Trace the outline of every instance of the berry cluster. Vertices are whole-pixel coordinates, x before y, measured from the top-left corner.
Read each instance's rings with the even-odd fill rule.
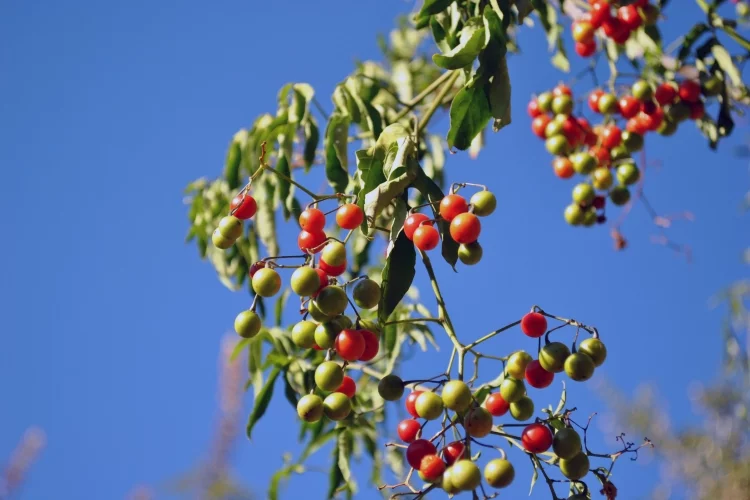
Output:
[[[623,44],[628,41],[637,29],[644,25],[648,26],[656,23],[660,14],[659,8],[651,4],[646,0],[637,0],[627,5],[617,7],[618,1],[598,0],[589,0],[590,10],[583,14],[581,18],[573,23],[571,32],[575,43],[575,52],[582,57],[591,57],[597,50],[596,34],[598,29],[600,38],[608,38],[618,44]]]
[[[224,249],[229,249],[242,234],[242,220],[246,220],[252,218],[255,214],[257,210],[257,204],[254,198],[248,193],[247,189],[243,189],[239,194],[232,199],[230,206],[230,214],[221,219],[218,226],[212,233],[212,242],[217,248]]]
[[[478,241],[481,230],[481,223],[479,217],[489,216],[496,209],[497,203],[495,195],[482,186],[482,190],[475,193],[468,201],[462,196],[456,193],[459,188],[474,184],[462,183],[452,185],[451,193],[441,199],[438,210],[438,216],[449,224],[449,234],[454,241],[459,244],[458,256],[462,263],[472,266],[481,260],[483,253],[482,248]],[[437,220],[417,211],[419,207],[412,209],[404,224],[404,233],[421,251],[428,251],[436,248],[440,241],[440,235],[434,225]]]
[[[467,383],[462,380],[440,380],[404,381],[396,375],[387,375],[379,381],[378,392],[386,401],[396,401],[403,397],[406,385],[411,383],[436,384],[433,390],[414,389],[405,399],[405,408],[412,417],[398,423],[397,434],[406,445],[406,460],[423,481],[435,484],[451,494],[473,490],[480,486],[482,478],[479,466],[472,459],[468,449],[471,443],[491,447],[478,440],[493,434],[511,440],[531,454],[545,453],[551,448],[559,459],[557,464],[566,478],[574,482],[582,479],[589,472],[589,460],[587,452],[583,450],[580,436],[573,428],[558,421],[553,425],[550,419],[537,421],[530,424],[495,424],[493,419],[509,412],[514,421],[525,422],[533,417],[535,409],[533,400],[527,395],[524,379],[534,388],[545,388],[551,384],[555,373],[565,372],[573,381],[585,381],[592,377],[595,367],[601,366],[606,357],[606,348],[599,338],[596,330],[566,319],[560,326],[547,330],[547,317],[553,317],[536,308],[508,327],[520,324],[523,333],[532,338],[539,338],[547,334],[546,343],[535,361],[526,351],[517,351],[505,359],[503,378],[498,392],[488,394],[484,401],[480,401]],[[502,488],[511,484],[515,475],[514,467],[501,450],[501,458],[492,458],[484,467],[484,480],[492,488]],[[549,334],[569,324],[592,333],[592,337],[586,339],[577,346],[574,339],[572,353],[565,344],[549,341]],[[463,426],[465,437],[438,447],[435,443],[445,442],[445,433],[454,426]],[[423,438],[423,432],[428,423],[442,418],[443,428],[430,439]],[[518,425],[524,426],[521,436],[510,436],[503,429]]]
[[[324,229],[326,225],[326,214],[316,207],[317,202],[310,204],[300,215],[299,220],[301,231],[298,237],[298,245],[301,250],[307,253],[317,253],[322,250],[327,239]],[[346,230],[352,230],[360,226],[364,220],[364,213],[358,205],[351,203],[346,203],[339,206],[336,210],[336,222],[339,227]],[[325,269],[330,275],[339,276],[346,268],[346,260],[334,268],[335,273]],[[334,195],[338,198],[346,198],[346,195]],[[328,267],[329,262],[325,265]]]

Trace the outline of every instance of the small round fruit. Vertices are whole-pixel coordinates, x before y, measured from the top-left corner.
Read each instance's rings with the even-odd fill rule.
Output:
[[[481,259],[483,254],[483,250],[481,246],[478,242],[474,242],[469,244],[460,244],[458,251],[458,257],[461,262],[466,265],[474,265],[478,263]]]
[[[242,234],[242,223],[237,217],[229,215],[222,218],[219,223],[218,228],[219,233],[227,239],[234,240],[238,239]]]
[[[595,192],[593,188],[590,184],[582,183],[575,186],[572,192],[572,200],[579,204],[586,205],[590,204],[593,200],[595,196]]]
[[[415,400],[415,408],[419,417],[428,420],[435,420],[441,416],[444,408],[442,400],[435,392],[425,391]]]
[[[323,270],[319,268],[315,268],[316,273],[318,274],[319,280],[319,286],[315,294],[313,294],[313,297],[316,297],[319,292],[324,288],[329,285],[329,277],[327,273]]]
[[[385,401],[395,401],[401,398],[404,392],[404,385],[402,379],[396,375],[390,374],[381,379],[378,385],[378,393]]]
[[[444,490],[446,494],[455,495],[461,491],[451,482],[452,469],[450,466],[443,474],[440,484],[440,488]]]
[[[546,370],[553,373],[561,373],[564,369],[566,359],[570,356],[570,350],[565,344],[558,342],[552,342],[552,343],[545,345],[539,353],[539,361],[542,367]]]
[[[577,203],[574,203],[568,206],[567,206],[564,212],[564,216],[567,223],[574,226],[580,225],[583,221],[584,217],[584,212],[581,208]]]
[[[468,211],[468,205],[464,197],[457,194],[449,194],[442,199],[439,206],[439,212],[442,218],[449,222],[450,222],[457,216]]]
[[[587,101],[590,109],[594,112],[599,113],[599,109],[598,102],[600,97],[605,94],[603,90],[599,89],[595,89],[589,93]]]
[[[606,359],[607,353],[605,344],[597,338],[587,338],[580,343],[578,347],[578,351],[588,355],[594,363],[595,367],[598,367],[602,365]]]
[[[345,260],[340,266],[332,266],[327,263],[322,257],[319,263],[319,268],[328,276],[340,276],[346,271],[347,263]]]
[[[482,407],[476,407],[469,411],[464,418],[464,427],[469,435],[476,438],[481,438],[487,436],[491,431],[493,424],[492,416],[489,411]]]
[[[443,457],[447,464],[451,465],[460,459],[464,457],[465,453],[465,444],[461,441],[455,441],[447,444],[443,449]]]
[[[351,401],[345,394],[338,392],[333,392],[327,396],[323,401],[324,414],[330,419],[336,421],[342,420],[350,414],[352,408]]]
[[[329,321],[330,317],[321,311],[318,307],[314,300],[310,300],[307,305],[307,309],[310,316],[313,320],[320,322],[324,322]]]
[[[589,153],[596,159],[599,166],[608,166],[611,160],[611,156],[610,151],[606,148],[597,145],[589,148]]]
[[[252,310],[242,311],[235,319],[234,327],[237,334],[244,338],[251,338],[257,335],[260,331],[262,325],[260,317]]]
[[[316,270],[308,266],[303,266],[296,269],[293,273],[290,280],[290,286],[295,293],[303,297],[311,296],[317,292],[320,287],[320,278]]]
[[[316,422],[322,417],[324,410],[323,401],[319,396],[312,394],[303,396],[298,402],[297,407],[297,412],[299,417],[306,422]]]
[[[641,110],[641,103],[638,99],[633,96],[623,96],[618,103],[620,114],[627,119],[632,118],[638,114]]]
[[[639,151],[643,148],[644,140],[643,135],[629,131],[624,131],[622,134],[622,144],[626,149],[627,151],[631,153]]]
[[[614,125],[610,125],[603,128],[600,135],[601,137],[601,145],[607,148],[611,149],[618,146],[621,142],[621,136],[622,132],[618,126]]]
[[[537,102],[540,110],[544,112],[551,112],[551,107],[552,101],[554,97],[551,92],[545,92],[538,95],[537,98]]]
[[[542,336],[546,332],[547,326],[547,321],[544,315],[536,311],[532,311],[524,315],[521,320],[521,328],[524,334],[532,338],[537,338]]]
[[[534,360],[526,367],[525,376],[526,382],[533,387],[540,389],[548,387],[552,382],[554,378],[554,373],[549,372],[542,367],[538,360]]]
[[[365,348],[362,354],[358,359],[360,361],[364,361],[365,362],[370,361],[375,358],[379,351],[379,339],[377,335],[373,332],[369,330],[365,329],[358,330],[362,335],[364,339],[365,343]]]
[[[554,436],[552,446],[553,450],[558,457],[562,459],[570,459],[582,451],[582,443],[579,435],[574,429],[567,427],[557,431]]]
[[[314,377],[316,385],[322,390],[327,391],[334,391],[340,386],[343,381],[344,375],[343,369],[336,363],[332,361],[325,361],[316,368]]]
[[[468,244],[476,242],[481,231],[481,224],[479,218],[475,215],[471,213],[462,213],[453,218],[450,224],[450,235],[458,244]]]
[[[532,118],[534,118],[541,115],[542,113],[536,100],[532,99],[529,103],[527,107],[527,109],[528,115]]]
[[[586,354],[580,352],[576,352],[568,357],[565,361],[564,368],[565,372],[572,380],[580,382],[589,380],[594,375],[595,365],[592,359]]]
[[[360,226],[364,219],[364,214],[362,209],[357,205],[352,203],[348,203],[340,206],[336,213],[336,219],[337,223],[342,229],[351,230]]]
[[[376,282],[368,278],[364,278],[356,283],[352,293],[352,297],[356,305],[364,309],[371,309],[377,307],[381,297],[381,288]]]
[[[343,359],[349,361],[353,361],[358,360],[360,356],[364,353],[365,347],[365,340],[360,330],[345,329],[340,332],[336,338],[335,343],[335,348],[338,355]]]
[[[593,39],[595,30],[591,23],[587,22],[575,22],[572,28],[572,35],[573,39],[577,42],[585,42],[589,41]]]
[[[419,471],[420,477],[424,478],[427,482],[433,482],[439,479],[443,474],[446,468],[445,462],[436,454],[425,455],[421,461]]]
[[[660,85],[657,88],[654,96],[659,105],[663,106],[671,104],[674,102],[678,95],[677,87],[671,82],[665,82]]]
[[[500,394],[505,402],[512,403],[518,401],[526,395],[526,389],[523,381],[513,378],[505,378],[502,382],[500,388]]]
[[[491,393],[487,398],[484,403],[485,408],[489,411],[492,416],[502,416],[508,412],[509,408],[509,404],[505,401],[500,393]]]
[[[310,232],[302,230],[298,237],[298,247],[303,251],[307,253],[317,253],[321,251],[323,247],[322,246],[325,242],[327,237],[324,231],[316,232]]]
[[[404,223],[403,229],[404,233],[409,240],[413,240],[414,233],[421,223],[429,220],[428,216],[422,213],[413,213],[407,217]]]
[[[688,103],[680,101],[674,104],[670,105],[667,111],[667,115],[673,122],[678,123],[682,122],[690,118],[691,109]]]
[[[580,452],[572,458],[568,460],[562,458],[559,462],[559,467],[562,474],[568,479],[577,481],[588,475],[590,464],[588,456],[584,453]]]
[[[545,147],[550,154],[557,155],[564,155],[569,148],[569,144],[566,137],[562,134],[558,134],[548,138],[545,143]]]
[[[414,231],[413,239],[415,246],[422,251],[428,251],[436,248],[441,239],[437,229],[430,225],[421,225]]]
[[[610,169],[606,168],[596,168],[592,174],[592,182],[595,189],[600,190],[608,190],[612,186],[614,179]]]
[[[514,479],[515,475],[514,468],[511,462],[506,459],[498,459],[500,458],[489,461],[486,465],[484,471],[484,477],[489,486],[496,488],[503,488],[509,486]]]
[[[318,296],[315,298],[315,302],[319,310],[330,317],[337,316],[343,314],[348,304],[348,301],[346,293],[342,287],[336,286],[328,286],[319,292]]]
[[[347,254],[345,245],[338,241],[329,241],[324,247],[321,254],[321,259],[325,261],[327,265],[334,267],[338,267],[347,262]]]
[[[419,436],[421,432],[421,426],[417,420],[411,419],[405,419],[399,423],[397,430],[400,439],[406,443],[411,443],[415,441]]]
[[[410,466],[415,469],[419,469],[423,458],[428,455],[433,455],[437,453],[437,451],[433,443],[425,439],[417,439],[408,446],[406,453],[406,459]]]
[[[627,159],[631,159],[631,154],[623,143],[621,145],[617,147],[610,151],[612,161],[616,162],[621,161]],[[624,133],[628,133],[627,131]]]
[[[224,250],[229,248],[234,244],[236,240],[227,238],[222,235],[217,228],[212,234],[212,242],[214,246],[220,249]]]
[[[562,115],[569,115],[572,113],[574,104],[573,99],[568,95],[562,94],[564,95],[559,95],[553,98],[552,105],[552,109],[555,114]]]
[[[278,273],[274,269],[268,268],[264,268],[259,270],[258,270],[251,280],[253,289],[260,297],[271,297],[275,295],[279,292],[281,285],[281,279]]]
[[[619,111],[619,105],[617,99],[613,94],[605,93],[600,96],[597,102],[598,106],[599,112],[603,114],[611,114],[615,113]]]
[[[472,461],[468,459],[463,459],[454,463],[451,469],[450,482],[460,491],[469,491],[473,490],[479,486],[481,482],[481,473],[479,467]]]
[[[314,207],[304,210],[299,217],[299,223],[302,230],[313,233],[318,233],[323,232],[325,226],[326,220],[325,214],[320,210]]]
[[[552,433],[548,427],[540,423],[534,423],[525,427],[522,433],[522,443],[525,449],[531,453],[542,453],[546,451],[551,447],[553,439]]]
[[[573,169],[580,174],[589,174],[596,168],[597,164],[597,159],[588,152],[581,152],[572,156],[571,160]]]
[[[563,157],[558,157],[553,160],[553,168],[555,175],[562,179],[567,179],[571,177],[575,174],[575,171],[573,163],[569,158]]]
[[[586,42],[575,42],[574,49],[579,56],[586,58],[592,56],[596,51],[597,45],[595,40],[591,40]]]
[[[527,366],[533,359],[530,354],[522,350],[512,353],[509,357],[506,366],[507,373],[512,377],[520,380],[524,378],[525,371]],[[545,326],[537,325],[531,327],[533,328],[542,328],[546,330],[546,319],[544,325]],[[535,332],[538,330],[531,330],[530,331]],[[534,315],[538,313],[530,313]]]
[[[329,349],[334,347],[338,335],[342,329],[338,323],[331,320],[329,320],[316,326],[314,333],[314,340],[316,345],[323,349]]]
[[[472,395],[471,391],[466,383],[460,380],[451,380],[444,385],[442,390],[441,397],[444,405],[449,409],[458,412],[462,412],[468,408],[472,400]]]
[[[627,187],[621,186],[616,186],[610,191],[609,195],[610,199],[615,205],[620,206],[625,205],[630,199],[630,192]]]
[[[677,124],[670,119],[665,119],[657,131],[661,135],[667,137],[674,135],[677,130]]]
[[[697,102],[700,98],[701,88],[700,84],[692,80],[686,80],[679,84],[678,93],[680,99],[688,103],[693,102]]]
[[[643,80],[638,80],[633,84],[632,89],[632,93],[635,98],[641,101],[650,101],[654,95],[654,91],[651,85],[647,81]]]
[[[532,131],[538,138],[544,139],[547,137],[546,132],[546,128],[551,123],[552,119],[547,115],[540,115],[532,120]]]
[[[582,224],[585,227],[590,227],[596,224],[598,217],[594,209],[587,209],[584,214],[584,218]]]
[[[417,398],[424,392],[422,391],[412,391],[407,397],[405,401],[405,407],[408,413],[415,418],[420,418],[416,410],[416,406],[415,406]]]
[[[337,388],[335,392],[341,393],[350,399],[353,398],[356,393],[356,383],[352,378],[348,376],[344,376],[342,384]]]
[[[306,348],[312,348],[315,344],[315,336],[316,324],[310,321],[304,320],[296,323],[292,330],[292,340],[297,347]]]
[[[492,192],[484,190],[476,193],[470,198],[469,202],[473,207],[473,213],[480,217],[485,217],[491,215],[495,210],[497,205],[497,201],[495,196]]]
[[[524,421],[528,420],[533,417],[534,411],[534,404],[532,399],[526,396],[525,396],[516,402],[510,404],[510,412],[513,419],[519,421]]]
[[[239,194],[233,198],[230,204],[230,214],[241,220],[251,219],[255,214],[257,210],[257,204],[255,199],[250,195],[245,192]]]
[[[633,163],[625,163],[617,166],[617,178],[619,183],[623,185],[631,185],[637,182],[640,177],[640,173],[638,167]]]

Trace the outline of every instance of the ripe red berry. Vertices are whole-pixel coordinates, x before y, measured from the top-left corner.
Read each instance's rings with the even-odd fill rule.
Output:
[[[618,9],[617,14],[618,19],[620,19],[630,32],[631,31],[635,30],[643,24],[643,19],[640,14],[637,7],[631,4],[632,5],[623,6]]]
[[[524,315],[521,321],[521,328],[524,334],[530,337],[535,338],[541,337],[546,332],[547,326],[547,321],[544,315],[540,313],[532,311]]]
[[[423,439],[418,439],[411,443],[407,449],[406,456],[407,461],[412,468],[419,469],[423,458],[428,455],[434,455],[437,451],[434,445],[430,441]]]
[[[566,157],[556,157],[553,161],[553,168],[556,176],[562,179],[567,179],[571,177],[575,174],[575,171],[571,160]]]
[[[543,139],[546,138],[546,129],[547,125],[551,122],[552,118],[545,114],[533,118],[532,125],[532,130],[535,135]]]
[[[597,160],[598,164],[601,166],[608,166],[611,161],[611,153],[607,148],[597,145],[590,148],[589,153],[593,155]]]
[[[546,451],[551,447],[553,439],[552,433],[547,426],[540,423],[534,423],[525,427],[522,433],[522,443],[527,451],[534,453],[542,453]]]
[[[319,265],[320,269],[328,275],[331,276],[339,276],[345,272],[347,266],[346,262],[338,266],[332,266],[328,264],[321,258]]]
[[[568,85],[561,83],[554,88],[552,92],[553,96],[559,96],[563,95],[572,96],[572,91]]]
[[[312,297],[316,297],[320,291],[328,285],[329,276],[328,275],[325,271],[319,268],[316,268],[315,270],[319,277],[320,281],[320,286],[316,293]]]
[[[333,392],[339,392],[345,394],[349,398],[353,398],[356,392],[356,383],[352,378],[348,376],[344,376],[344,378],[341,384],[337,390]]]
[[[439,210],[440,215],[448,222],[452,221],[457,215],[468,211],[468,204],[462,196],[455,194],[449,194],[442,199],[440,203]]]
[[[345,360],[350,361],[355,361],[364,353],[365,347],[365,341],[361,331],[349,329],[343,329],[337,336],[335,342],[335,349],[339,356]]]
[[[252,278],[258,270],[259,270],[266,267],[266,266],[265,262],[261,261],[255,263],[250,266],[248,274],[249,274],[250,278]]]
[[[600,89],[595,89],[590,92],[588,99],[588,104],[590,109],[598,114],[600,112],[599,108],[598,103],[600,97],[606,93]]]
[[[611,9],[609,2],[604,1],[600,1],[593,4],[590,13],[590,21],[592,25],[596,28],[601,27],[604,21],[611,19],[612,16]]]
[[[447,444],[443,449],[443,458],[448,465],[452,465],[456,461],[464,457],[465,450],[465,446],[463,442],[459,441],[455,441]]]
[[[641,102],[633,96],[625,96],[620,99],[619,104],[620,113],[624,118],[628,119],[636,116],[641,109]]]
[[[699,100],[695,102],[689,103],[690,109],[690,118],[693,120],[697,120],[701,118],[705,115],[705,106],[703,102]]]
[[[536,99],[532,99],[529,103],[527,107],[527,111],[530,117],[534,118],[541,115],[543,113],[541,109],[540,110],[539,105]]]
[[[678,95],[682,100],[690,103],[697,102],[700,98],[701,89],[700,84],[692,80],[684,80],[680,85],[678,91]]]
[[[609,149],[612,149],[616,147],[620,144],[621,140],[621,130],[615,125],[608,125],[602,130],[601,137],[601,145]]]
[[[304,210],[299,217],[299,223],[302,230],[312,233],[318,233],[322,232],[325,226],[326,220],[325,214],[317,208],[312,207]]]
[[[423,251],[428,251],[434,249],[438,244],[440,240],[439,232],[433,226],[422,224],[415,231],[413,235],[413,240],[416,247]]]
[[[340,206],[336,213],[336,220],[338,225],[342,228],[348,230],[354,229],[360,226],[364,219],[364,214],[362,210],[358,205],[352,203],[348,203]]]
[[[525,373],[525,379],[532,387],[541,389],[549,386],[552,382],[555,374],[544,370],[538,360],[533,360],[527,365]]]
[[[585,42],[575,42],[575,50],[578,55],[585,58],[592,56],[596,51],[597,47],[596,40],[592,39]]]
[[[363,329],[364,330],[360,330],[365,342],[365,348],[362,355],[359,357],[359,361],[370,361],[376,356],[379,351],[379,340],[377,335],[371,331]]]
[[[562,123],[562,132],[563,134],[571,145],[576,146],[580,145],[583,141],[585,137],[585,131],[574,117],[568,115]]]
[[[431,454],[424,457],[421,462],[419,469],[419,471],[424,478],[429,481],[433,481],[441,477],[445,471],[446,465],[440,457],[436,454]]]
[[[419,418],[418,414],[415,407],[416,400],[424,391],[412,391],[407,397],[405,401],[405,405],[407,412],[415,418]]]
[[[481,223],[478,217],[471,213],[462,213],[453,219],[450,225],[450,235],[458,244],[467,244],[474,243],[478,238],[481,231]]]
[[[606,198],[602,196],[596,196],[592,202],[592,206],[597,209],[603,209],[606,203]]]
[[[642,112],[638,114],[636,118],[638,121],[640,126],[644,127],[648,130],[653,131],[658,130],[662,123],[664,118],[664,113],[662,107],[655,107],[652,113],[646,113]]]
[[[244,193],[239,194],[233,198],[230,204],[230,214],[241,220],[245,220],[253,217],[257,210],[257,204],[255,199],[251,195]]]
[[[413,240],[413,235],[418,226],[423,222],[429,220],[428,216],[422,213],[414,213],[409,215],[405,221],[403,230],[406,236],[409,240]]]
[[[308,253],[317,253],[321,251],[323,247],[323,243],[326,241],[327,237],[324,231],[316,232],[309,232],[303,229],[298,236],[298,245],[301,250]]]
[[[678,95],[678,91],[672,83],[666,82],[659,85],[656,89],[655,94],[655,98],[658,103],[662,106],[672,104]]]
[[[509,409],[509,404],[502,397],[500,393],[492,393],[486,398],[484,405],[491,415],[498,417],[506,414]]]
[[[648,131],[648,126],[649,122],[641,116],[648,116],[643,113],[639,113],[639,115],[635,117],[628,120],[626,126],[626,130],[632,133],[643,135]]]
[[[421,426],[417,420],[411,419],[405,419],[399,423],[397,430],[400,439],[406,443],[411,443],[415,441],[418,437],[421,430]]]

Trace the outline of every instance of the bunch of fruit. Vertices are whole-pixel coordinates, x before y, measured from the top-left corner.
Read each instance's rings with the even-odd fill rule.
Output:
[[[472,460],[466,446],[492,434],[512,439],[503,429],[517,424],[495,424],[492,418],[504,416],[507,412],[516,421],[527,421],[534,416],[534,402],[527,394],[524,378],[533,388],[545,388],[551,384],[555,373],[565,372],[573,381],[584,381],[590,379],[596,367],[601,366],[606,358],[606,348],[599,338],[596,330],[584,327],[594,335],[581,342],[576,349],[574,340],[572,353],[564,343],[548,341],[549,334],[558,327],[548,332],[546,314],[534,309],[519,321],[523,333],[532,338],[539,338],[547,333],[546,345],[541,349],[536,360],[524,351],[518,351],[508,357],[499,391],[488,395],[484,401],[479,401],[468,384],[461,380],[429,380],[417,382],[436,384],[434,390],[413,390],[405,399],[406,410],[413,417],[399,422],[397,430],[398,436],[406,445],[406,460],[424,481],[436,484],[449,493],[474,490],[480,485],[482,477],[479,466]],[[526,451],[533,454],[547,452],[551,447],[559,459],[558,464],[564,476],[574,482],[583,478],[589,472],[589,457],[583,449],[580,436],[572,427],[537,419],[534,423],[525,426],[517,440]],[[501,451],[502,457],[491,459],[484,467],[484,478],[488,485],[495,488],[502,488],[511,484],[515,475],[513,465]],[[381,379],[378,388],[379,393],[386,401],[396,401],[403,397],[407,383],[395,375],[388,375]],[[439,450],[435,443],[445,442],[445,432],[455,425],[463,427],[465,439],[444,444]],[[429,422],[441,419],[444,415],[442,429],[429,439],[423,438],[423,431]]]
[[[217,248],[224,249],[230,248],[241,234],[243,230],[241,221],[249,219],[253,217],[257,210],[257,204],[254,198],[248,192],[246,187],[236,196],[232,200],[230,206],[230,214],[222,218],[218,226],[212,234],[212,242]]]
[[[582,17],[573,23],[571,32],[574,40],[576,53],[583,57],[590,57],[597,51],[596,35],[598,30],[600,37],[610,39],[619,44],[625,44],[638,28],[655,24],[660,14],[659,8],[651,4],[646,0],[637,0],[627,5],[618,6],[618,1],[598,0],[589,0],[590,8]]]
[[[696,120],[702,118],[705,112],[704,96],[715,96],[721,92],[723,83],[717,78],[705,79],[702,85],[692,80],[677,82],[662,82],[656,88],[646,80],[637,80],[627,92],[617,96],[599,89],[592,90],[588,97],[588,108],[604,118],[601,123],[593,127],[586,118],[574,115],[573,93],[567,85],[562,84],[533,98],[527,107],[532,120],[532,132],[546,141],[546,149],[555,156],[553,167],[555,174],[563,180],[578,174],[586,176],[586,181],[576,185],[572,192],[573,202],[565,210],[564,215],[568,224],[588,226],[606,222],[604,211],[607,198],[616,206],[626,205],[631,196],[629,188],[640,179],[640,172],[631,155],[644,147],[644,135],[654,131],[666,137],[674,134],[679,123],[689,119]]]
[[[438,211],[438,216],[449,224],[449,234],[454,241],[459,244],[458,256],[462,263],[469,265],[477,264],[481,260],[483,253],[482,248],[478,241],[481,230],[481,223],[479,217],[486,217],[493,213],[497,205],[497,201],[495,195],[482,186],[482,190],[475,193],[468,201],[462,196],[456,193],[458,187],[465,187],[472,184],[463,183],[453,185],[450,194],[443,197],[439,204]],[[436,248],[440,241],[440,233],[434,226],[437,220],[417,211],[418,207],[411,210],[404,224],[404,233],[421,251],[428,251]]]
[[[322,250],[328,238],[324,230],[326,223],[326,214],[316,207],[317,201],[308,206],[299,216],[299,222],[301,229],[297,240],[299,248],[306,253],[317,253]],[[339,227],[346,230],[352,230],[360,226],[364,220],[364,214],[361,208],[353,203],[346,203],[339,206],[336,210],[336,222]],[[339,272],[330,274],[336,276],[341,275],[346,268],[345,260]],[[346,195],[334,195],[333,198],[346,198]],[[340,265],[334,269],[338,271]]]

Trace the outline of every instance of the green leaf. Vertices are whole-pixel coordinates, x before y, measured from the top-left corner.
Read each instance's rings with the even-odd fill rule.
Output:
[[[554,414],[557,415],[561,414],[561,413],[565,406],[567,398],[566,397],[566,386],[564,381],[562,381],[563,387],[559,403],[558,404],[556,410],[555,408]]]
[[[248,362],[249,383],[253,386],[255,396],[257,400],[259,394],[263,387],[262,356],[262,343],[258,335],[255,338],[251,340],[249,351]]]
[[[570,72],[570,63],[564,50],[565,49],[561,49],[556,52],[553,56],[551,60],[552,65],[564,72]]]
[[[285,388],[284,392],[287,400],[292,406],[292,407],[296,409],[298,401],[297,394],[290,382],[288,378],[290,372],[285,371],[284,375]]]
[[[485,385],[475,392],[474,397],[474,398],[480,406],[481,405],[489,394],[491,390],[491,388],[490,387]]]
[[[677,57],[680,62],[687,58],[690,54],[692,47],[702,35],[710,30],[710,27],[704,23],[698,23],[692,27],[684,37],[679,51]]]
[[[468,22],[466,26],[462,29],[458,45],[445,54],[434,54],[433,57],[435,64],[443,68],[452,70],[464,68],[472,64],[475,59],[486,45],[486,32],[482,22],[475,19],[474,22]]]
[[[282,206],[284,219],[288,221],[291,215],[291,201],[294,194],[291,183],[280,176],[276,177],[277,188],[276,193]],[[290,166],[290,161],[286,154],[285,154],[280,150],[276,165],[276,170],[289,178],[292,178],[292,172]]]
[[[732,60],[731,56],[724,46],[716,44],[712,47],[711,51],[719,66],[729,78],[735,86],[743,86],[743,83],[741,75],[738,69]]]
[[[326,498],[330,499],[334,498],[339,488],[344,482],[344,478],[338,464],[338,456],[339,452],[338,441],[333,450],[333,458],[329,475],[329,485]]]
[[[458,260],[458,250],[459,246],[450,235],[449,228],[449,223],[442,218],[438,217],[439,213],[439,204],[444,196],[443,192],[437,184],[420,169],[414,182],[414,185],[429,203],[433,211],[434,217],[437,221],[437,226],[442,238],[442,245],[441,252],[443,257],[455,271],[455,266]]]
[[[298,83],[293,85],[292,90],[293,88],[292,106],[289,113],[289,121],[293,123],[300,124],[305,122],[309,115],[309,107],[310,103],[314,97],[314,89],[308,83]]]
[[[275,325],[281,327],[282,325],[282,318],[285,305],[291,292],[290,288],[285,288],[277,300],[275,307]]]
[[[273,395],[273,390],[276,380],[281,372],[280,368],[274,367],[269,376],[265,384],[256,398],[254,406],[247,423],[246,432],[248,438],[251,438],[252,429],[264,414],[270,402]]]
[[[345,191],[349,181],[348,171],[347,142],[348,138],[349,118],[338,113],[334,113],[329,120],[326,131],[325,149],[326,151],[326,175],[329,183],[337,193],[342,193]]]
[[[430,20],[430,26],[431,30],[436,46],[443,52],[448,52],[450,48],[447,43],[446,38],[446,34],[445,30],[436,17],[432,17]]]
[[[305,472],[304,466],[297,464],[291,464],[281,468],[272,475],[268,491],[268,500],[278,500],[278,494],[281,481],[288,480],[292,473],[301,474]]]
[[[252,339],[248,338],[244,338],[238,342],[234,347],[230,355],[229,360],[232,363],[242,352],[248,348]]]
[[[254,192],[258,207],[254,226],[262,243],[266,248],[268,255],[273,256],[279,255],[279,248],[277,239],[275,213],[273,204],[275,188],[273,181],[267,174],[260,178],[260,186]]]
[[[338,439],[338,465],[344,480],[348,483],[352,481],[352,477],[350,467],[349,460],[352,453],[352,433],[347,428],[339,429]]]
[[[316,452],[328,442],[328,441],[337,436],[337,432],[336,428],[332,428],[329,430],[319,434],[310,440],[307,444],[299,458],[299,462],[303,462],[310,456]]]
[[[227,152],[224,171],[224,177],[228,184],[230,189],[236,189],[240,184],[240,174],[241,152],[241,145],[235,140],[233,140]]]
[[[491,81],[489,85],[488,94],[491,116],[497,120],[501,120],[503,126],[507,126],[511,119],[510,114],[511,86],[506,57],[502,57],[499,62]]]
[[[305,138],[303,156],[306,172],[313,165],[315,161],[317,148],[319,143],[319,130],[317,124],[313,118],[311,118],[305,122],[304,130]]]
[[[397,239],[389,244],[388,254],[382,273],[381,288],[382,292],[380,302],[378,306],[378,321],[383,325],[409,289],[416,273],[416,253],[414,245],[406,236],[402,230]]]
[[[443,11],[449,7],[455,0],[426,0],[421,10],[419,11],[418,16],[419,17],[429,16],[437,14]]]
[[[475,86],[465,86],[456,95],[451,105],[450,112],[450,127],[447,137],[449,147],[455,147],[460,150],[468,149],[473,139],[487,124],[491,117],[490,105],[487,96],[483,87]]]

